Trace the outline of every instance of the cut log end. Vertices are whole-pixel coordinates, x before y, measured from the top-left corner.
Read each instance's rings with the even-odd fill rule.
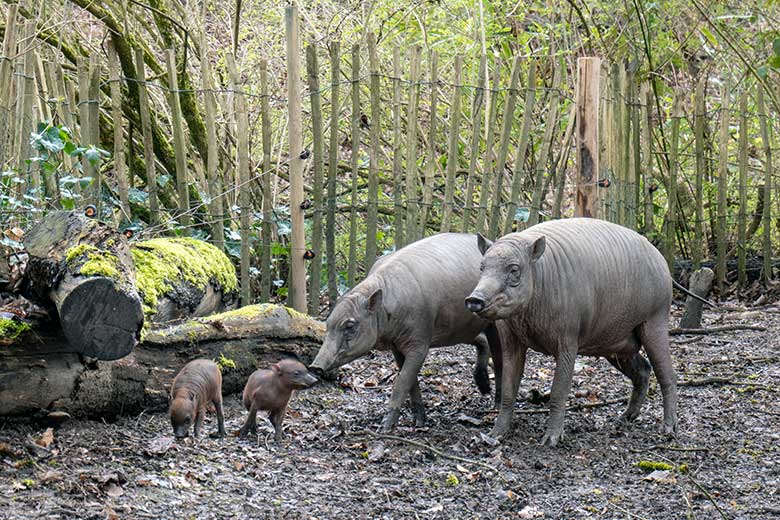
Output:
[[[92,278],[74,280],[75,287],[67,294],[60,307],[60,312],[62,327],[68,342],[84,355],[103,360],[113,360],[118,359],[130,353],[139,340],[144,319],[140,301],[135,294],[119,290],[112,279],[96,277]]]

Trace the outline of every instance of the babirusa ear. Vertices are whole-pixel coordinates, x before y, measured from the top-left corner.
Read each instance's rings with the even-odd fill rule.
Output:
[[[276,363],[275,363],[270,366],[270,368],[271,370],[276,373],[280,373],[281,371],[281,367]]]
[[[488,239],[481,234],[477,232],[477,241],[478,249],[483,256],[489,248],[493,245],[493,242]]]
[[[368,311],[372,313],[378,310],[381,306],[383,302],[383,292],[381,288],[379,288],[370,295],[367,302],[367,307]]]
[[[534,262],[540,258],[544,252],[546,247],[546,240],[543,235],[535,240],[532,246],[531,253],[531,260]]]

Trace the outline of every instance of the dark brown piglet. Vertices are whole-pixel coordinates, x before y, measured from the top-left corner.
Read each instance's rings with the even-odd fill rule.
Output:
[[[218,433],[212,436],[222,437],[225,435],[221,388],[222,382],[221,372],[216,363],[208,360],[198,359],[190,362],[184,366],[174,379],[171,390],[170,416],[175,436],[180,438],[188,437],[190,426],[194,421],[194,436],[198,438],[203,422],[207,403],[213,403],[217,413],[218,423]]]
[[[301,362],[291,359],[283,359],[269,368],[258,370],[251,374],[246,384],[243,394],[243,403],[249,414],[245,423],[239,432],[242,437],[250,432],[256,435],[256,415],[259,410],[265,410],[269,412],[269,418],[275,429],[275,441],[280,441],[283,436],[282,424],[285,412],[293,390],[309,388],[319,380],[311,374]]]

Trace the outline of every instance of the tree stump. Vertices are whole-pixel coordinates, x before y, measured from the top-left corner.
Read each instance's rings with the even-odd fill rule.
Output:
[[[104,360],[118,359],[128,354],[138,342],[144,321],[140,298],[135,287],[135,269],[126,238],[107,225],[74,211],[56,211],[48,214],[28,232],[24,243],[29,256],[27,275],[31,291],[41,300],[51,302],[56,308],[69,351]]]
[[[689,291],[705,299],[711,290],[714,274],[713,270],[706,267],[703,267],[691,274],[689,285]],[[680,328],[689,329],[697,329],[701,328],[701,324],[703,307],[703,303],[689,295],[686,300],[684,313],[680,323]]]

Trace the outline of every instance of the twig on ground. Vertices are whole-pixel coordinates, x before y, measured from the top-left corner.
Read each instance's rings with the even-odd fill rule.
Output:
[[[725,385],[744,386],[755,387],[753,388],[773,392],[773,389],[765,385],[755,383],[740,381],[736,381],[723,377],[706,377],[704,378],[696,379],[684,381],[680,381],[676,384],[679,386],[688,386],[692,387],[712,385],[720,386]]]
[[[710,493],[688,473],[687,477],[710,501],[714,506],[720,514],[721,518],[727,520],[729,518],[716,502]]]
[[[656,449],[673,451],[686,452],[697,452],[701,451],[704,452],[708,452],[710,448],[702,447],[687,447],[673,446],[655,445],[648,449]]]
[[[766,327],[755,325],[727,325],[723,326],[717,326],[697,329],[681,328],[677,327],[669,330],[669,335],[703,335],[722,332],[741,330],[746,330],[767,331]]]
[[[611,400],[588,403],[583,403],[574,405],[567,407],[566,411],[574,411],[595,408],[617,404],[627,403],[627,398],[620,398]],[[550,413],[550,408],[543,408],[541,409],[516,410],[516,413],[521,414],[533,414]]]
[[[503,480],[505,480],[500,470],[486,463],[479,461],[447,453],[427,444],[417,441],[393,435],[377,433],[367,429],[353,432],[345,432],[346,435],[357,436],[366,435],[377,438],[398,441],[423,449],[443,458],[446,458],[464,463],[481,467],[489,470],[493,472]]]
[[[751,408],[752,411],[774,416],[780,416],[780,413],[761,409],[757,408]]]

